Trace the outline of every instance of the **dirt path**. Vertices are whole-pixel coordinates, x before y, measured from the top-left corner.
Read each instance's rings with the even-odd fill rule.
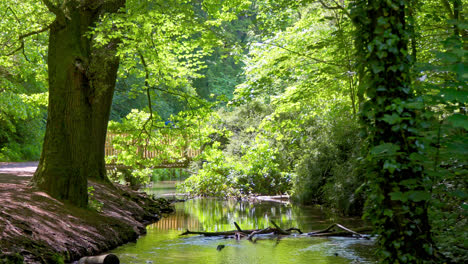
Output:
[[[95,189],[93,199],[102,205],[102,210],[82,209],[63,203],[28,185],[37,165],[37,161],[23,163],[0,163],[0,263],[58,263],[65,261],[69,262],[87,255],[93,255],[103,252],[127,242],[134,240],[140,235],[145,233],[145,225],[158,220],[162,213],[171,211],[170,206],[165,200],[153,201],[145,195],[133,191],[123,186],[111,186],[99,183],[88,182]]]
[[[37,167],[38,162],[28,162],[12,163],[8,163],[2,162],[0,165],[0,184],[4,183],[17,184],[29,182]]]

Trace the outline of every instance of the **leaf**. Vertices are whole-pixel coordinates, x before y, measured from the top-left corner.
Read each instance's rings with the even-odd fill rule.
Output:
[[[390,143],[385,143],[380,145],[379,145],[372,148],[370,152],[373,155],[395,155],[400,148],[400,146]]]
[[[408,197],[408,199],[414,201],[414,202],[418,202],[428,200],[431,198],[431,193],[430,193],[426,191],[409,191],[408,193],[407,191]]]
[[[401,192],[393,192],[389,193],[391,201],[392,200],[398,200],[404,202],[406,202],[408,199],[408,197]]]
[[[444,99],[444,100],[452,102],[468,103],[468,91],[464,90],[450,89],[441,89],[438,95]]]
[[[454,127],[465,128],[463,129],[468,130],[468,116],[460,114],[455,114],[451,116],[446,119],[451,122]]]
[[[459,198],[463,200],[468,199],[468,193],[462,190],[456,190],[450,193],[451,195]]]
[[[400,122],[401,121],[401,117],[395,113],[394,113],[391,115],[385,114],[383,118],[381,119],[388,123],[392,125]]]

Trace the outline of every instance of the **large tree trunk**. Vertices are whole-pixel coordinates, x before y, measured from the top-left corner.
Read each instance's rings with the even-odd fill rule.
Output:
[[[49,4],[49,9],[56,14],[57,18],[51,27],[50,31],[48,57],[49,83],[49,100],[47,124],[43,148],[38,168],[33,178],[34,184],[54,197],[82,207],[87,206],[87,178],[94,178],[102,180],[107,180],[105,173],[104,146],[110,109],[119,61],[116,55],[116,41],[112,41],[104,47],[93,47],[93,38],[85,35],[94,26],[102,14],[117,12],[124,4],[126,0],[100,1],[85,1],[71,0],[66,2],[66,6],[58,8]]]
[[[365,69],[361,70],[366,78],[360,85],[368,99],[364,101],[360,112],[361,118],[367,129],[371,150],[366,158],[367,174],[367,185],[370,190],[366,206],[366,215],[373,224],[378,236],[382,263],[432,263],[435,258],[435,248],[432,240],[428,214],[430,192],[427,188],[427,177],[423,172],[422,162],[419,158],[424,148],[418,140],[419,123],[417,119],[417,110],[411,105],[416,101],[411,86],[410,62],[408,58],[408,38],[410,34],[406,22],[406,7],[411,1],[387,0],[360,0],[354,2],[352,11],[357,28],[356,35],[356,46]]]

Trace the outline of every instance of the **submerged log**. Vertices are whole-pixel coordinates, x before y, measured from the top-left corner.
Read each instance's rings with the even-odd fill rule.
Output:
[[[214,236],[233,236],[240,233],[249,234],[257,230],[244,230],[243,232],[239,232],[238,230],[225,231],[217,232],[213,232],[195,231],[191,231],[187,229],[184,233],[180,234],[180,236],[187,235],[195,234],[195,235]]]
[[[282,235],[291,235],[291,232],[288,232],[282,229],[272,220],[271,219],[271,223],[275,226],[276,230],[276,233]]]
[[[95,256],[84,257],[79,260],[78,264],[118,264],[120,263],[119,259],[116,255],[112,254],[107,254],[103,255]]]
[[[198,235],[211,236],[216,236],[233,237],[238,240],[244,237],[251,241],[255,235],[264,234],[268,234],[273,233],[273,234],[286,236],[292,234],[292,231],[295,231],[302,235],[311,236],[342,236],[340,237],[353,236],[359,238],[363,238],[368,239],[368,237],[363,235],[340,224],[332,224],[327,228],[323,230],[315,231],[304,234],[300,229],[294,227],[286,229],[285,230],[280,227],[273,221],[270,221],[274,227],[268,227],[264,229],[243,230],[235,221],[234,223],[236,230],[216,232],[193,231],[187,230],[180,236],[194,234]],[[368,231],[372,230],[366,227],[364,228],[356,229],[361,232],[364,231]],[[340,231],[335,231],[336,227],[340,229]]]

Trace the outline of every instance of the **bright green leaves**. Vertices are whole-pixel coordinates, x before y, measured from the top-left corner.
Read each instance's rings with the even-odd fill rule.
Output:
[[[138,183],[147,182],[150,178],[148,177],[152,172],[151,168],[156,167],[162,164],[188,162],[187,153],[200,152],[204,145],[210,140],[208,136],[213,133],[213,129],[206,125],[209,121],[213,122],[217,117],[209,111],[201,109],[195,112],[181,112],[167,120],[162,120],[153,112],[153,119],[149,119],[150,114],[142,111],[134,110],[120,123],[114,122],[109,122],[109,133],[115,135],[112,141],[113,146],[118,152],[116,155],[107,157],[107,160],[133,168],[132,174]]]
[[[213,0],[203,0],[202,3],[202,10],[205,11],[208,16],[208,20],[204,23],[208,26],[213,26],[217,27],[221,26],[224,22],[233,20],[237,19],[237,15],[242,12],[247,10],[252,3],[251,1],[247,0],[229,0],[225,1]]]
[[[389,193],[391,200],[405,202],[409,201],[418,202],[425,201],[429,201],[431,197],[431,193],[430,193],[426,191],[409,191],[407,192],[393,192]]]
[[[120,13],[109,16],[103,16],[100,24],[90,32],[96,45],[104,45],[113,39],[120,39],[117,54],[120,58],[119,78],[126,78],[134,77],[141,78],[148,84],[143,87],[142,82],[132,88],[135,93],[144,89],[156,89],[179,95],[183,98],[196,95],[192,85],[192,81],[201,77],[200,70],[206,67],[201,59],[211,54],[214,48],[223,44],[218,37],[213,27],[236,19],[238,14],[250,6],[250,1],[238,0],[221,1],[217,0],[207,0],[202,2],[196,1],[175,1],[156,3],[149,1],[128,1],[125,9]]]

